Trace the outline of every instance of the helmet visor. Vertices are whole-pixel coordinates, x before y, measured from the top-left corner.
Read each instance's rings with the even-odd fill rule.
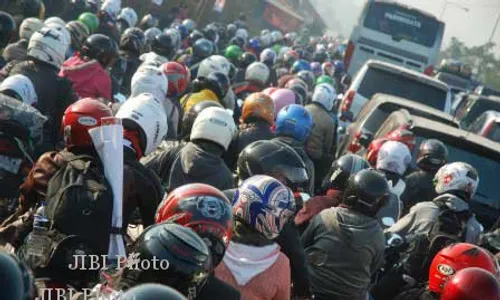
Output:
[[[292,166],[282,165],[278,165],[276,169],[283,173],[287,180],[291,182],[296,184],[306,182],[310,179],[305,168],[291,167]]]

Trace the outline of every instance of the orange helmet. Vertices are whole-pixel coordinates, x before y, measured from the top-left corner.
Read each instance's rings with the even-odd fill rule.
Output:
[[[274,113],[275,109],[273,100],[270,97],[263,93],[254,93],[248,96],[244,102],[242,110],[242,115],[240,121],[242,123],[248,122],[252,118],[263,119],[271,125],[273,125],[274,121]]]

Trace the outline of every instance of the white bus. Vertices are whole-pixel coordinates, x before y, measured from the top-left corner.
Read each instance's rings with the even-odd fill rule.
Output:
[[[352,77],[369,59],[375,59],[403,66],[426,74],[431,75],[437,62],[439,51],[441,47],[445,26],[443,22],[439,21],[436,17],[417,9],[397,3],[383,0],[369,0],[364,7],[356,25],[353,30],[348,43],[344,60],[345,66]]]

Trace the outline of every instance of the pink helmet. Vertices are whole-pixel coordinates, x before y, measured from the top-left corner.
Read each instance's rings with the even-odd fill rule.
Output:
[[[288,89],[278,89],[271,94],[271,97],[275,105],[275,115],[277,115],[280,110],[284,107],[291,104],[295,104],[295,96],[294,92]]]

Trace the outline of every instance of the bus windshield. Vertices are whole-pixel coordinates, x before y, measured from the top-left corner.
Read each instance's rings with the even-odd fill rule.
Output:
[[[364,27],[389,35],[396,41],[405,40],[419,44],[428,47],[433,47],[437,38],[440,26],[440,22],[436,19],[418,12],[417,10],[408,9],[393,3],[375,2],[370,5],[364,23]]]

